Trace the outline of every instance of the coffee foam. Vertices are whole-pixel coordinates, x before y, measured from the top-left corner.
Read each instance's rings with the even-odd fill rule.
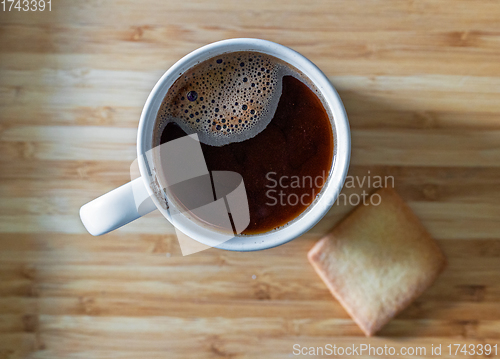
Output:
[[[286,75],[298,76],[290,67],[274,57],[264,54],[255,52],[236,52],[225,54],[212,58],[194,66],[179,77],[169,90],[163,101],[157,117],[157,135],[155,140],[158,144],[163,128],[170,122],[175,122],[188,134],[197,133],[201,142],[213,146],[221,146],[234,142],[240,142],[253,137],[265,129],[272,119],[276,110],[282,90],[282,78]]]

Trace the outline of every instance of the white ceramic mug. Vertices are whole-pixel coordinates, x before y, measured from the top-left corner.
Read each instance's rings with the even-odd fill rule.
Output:
[[[262,234],[252,235],[239,235],[221,243],[219,233],[209,228],[204,227],[187,217],[183,217],[175,222],[177,229],[195,240],[208,246],[229,250],[246,251],[266,249],[283,244],[303,234],[315,225],[326,213],[337,199],[347,174],[350,156],[350,133],[348,120],[344,107],[338,94],[326,76],[310,61],[300,54],[284,46],[265,40],[245,38],[238,38],[216,42],[202,47],[185,56],[171,67],[160,79],[151,92],[143,108],[138,128],[137,149],[140,177],[84,205],[80,210],[80,217],[87,230],[93,235],[101,235],[120,227],[156,209],[160,210],[165,217],[170,218],[150,187],[151,173],[144,155],[153,148],[153,134],[157,113],[164,98],[171,85],[187,70],[199,63],[224,53],[240,51],[254,51],[264,53],[278,58],[300,70],[315,86],[320,92],[332,116],[331,121],[334,139],[334,155],[330,172],[322,189],[316,198],[304,212],[284,226]],[[137,209],[136,203],[138,198],[149,198]]]

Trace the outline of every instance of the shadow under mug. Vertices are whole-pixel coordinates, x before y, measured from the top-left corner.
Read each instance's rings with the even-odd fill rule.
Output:
[[[313,227],[327,212],[335,202],[342,188],[347,174],[350,157],[350,131],[346,111],[338,94],[326,76],[307,58],[285,46],[265,40],[246,38],[237,38],[217,42],[204,46],[188,54],[168,69],[153,88],[144,106],[138,127],[137,150],[140,177],[82,206],[80,210],[80,217],[86,229],[93,235],[102,235],[118,228],[154,210],[159,210],[171,222],[171,214],[151,188],[151,182],[154,175],[147,157],[153,148],[153,132],[158,111],[167,92],[174,82],[186,71],[199,63],[224,53],[242,51],[252,51],[271,55],[298,69],[313,83],[320,93],[331,115],[330,119],[334,138],[334,150],[332,166],[322,189],[318,195],[305,211],[284,226],[262,234],[232,236],[221,241],[221,234],[210,227],[204,226],[181,214],[173,224],[182,233],[206,246],[235,251],[251,251],[271,248],[285,243],[301,235]],[[141,207],[137,207],[138,199],[142,201]]]

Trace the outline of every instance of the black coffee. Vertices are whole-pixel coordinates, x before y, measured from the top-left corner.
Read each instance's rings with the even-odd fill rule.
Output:
[[[157,130],[154,141],[157,145],[197,132],[209,171],[235,171],[243,177],[250,210],[250,223],[243,233],[248,234],[262,233],[283,226],[301,214],[312,202],[320,191],[330,171],[333,157],[333,135],[329,115],[315,89],[298,70],[271,56],[254,52],[234,52],[210,59],[193,67],[175,82],[167,94],[157,117]]]

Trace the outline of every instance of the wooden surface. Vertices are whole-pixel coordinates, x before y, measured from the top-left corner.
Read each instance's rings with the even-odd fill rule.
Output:
[[[0,358],[291,358],[294,343],[302,346],[351,345],[426,346],[428,355],[432,344],[500,343],[500,2],[491,0],[452,0],[268,1],[64,1],[52,0],[52,13],[0,13]],[[155,213],[101,238],[88,235],[78,219],[79,206],[128,180],[129,165],[135,156],[136,127],[144,101],[158,78],[180,57],[205,44],[230,37],[256,37],[279,42],[301,52],[322,68],[340,92],[350,119],[353,149],[350,175],[386,175],[395,177],[395,186],[444,249],[450,264],[432,288],[382,330],[379,337],[367,339],[332,296],[307,262],[306,253],[320,237],[352,208],[336,204],[325,218],[306,235],[278,248],[254,253],[235,253],[212,249],[183,258],[170,225]],[[360,193],[365,188],[345,189],[346,193]]]

